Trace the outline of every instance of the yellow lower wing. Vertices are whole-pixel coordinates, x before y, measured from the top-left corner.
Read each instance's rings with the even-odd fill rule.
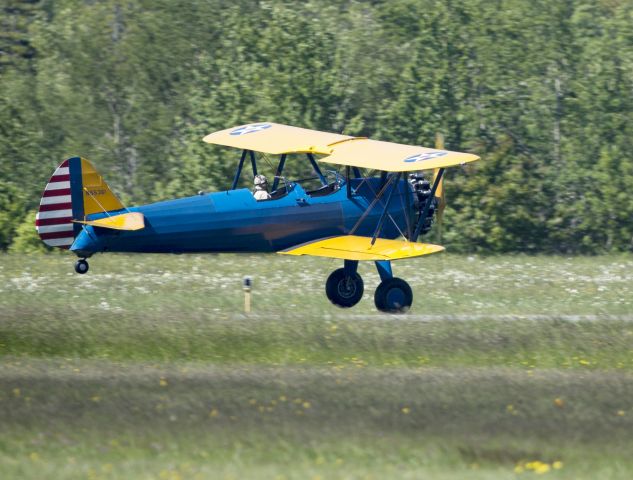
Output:
[[[80,223],[93,226],[111,229],[132,231],[133,230],[139,230],[144,228],[144,217],[142,213],[134,212],[105,217],[97,220],[89,221],[82,221],[74,220],[75,223]]]
[[[436,245],[378,238],[371,246],[371,237],[345,235],[318,240],[284,250],[277,253],[291,255],[308,255],[351,260],[394,260],[415,257],[443,251],[444,247]]]

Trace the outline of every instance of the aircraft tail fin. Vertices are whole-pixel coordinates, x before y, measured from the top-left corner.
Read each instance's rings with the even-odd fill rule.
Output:
[[[76,236],[80,233],[82,225],[72,221],[84,221],[86,216],[93,213],[107,212],[121,210],[124,206],[110,189],[107,184],[88,160],[78,157],[73,157],[62,162],[55,171],[44,189],[36,219],[36,228],[39,235],[46,245],[67,249],[71,246]]]

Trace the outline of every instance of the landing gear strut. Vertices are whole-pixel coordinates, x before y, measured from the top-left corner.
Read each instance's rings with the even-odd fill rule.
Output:
[[[354,261],[345,260],[345,268],[341,268],[334,271],[328,278],[326,284],[326,294],[329,300],[335,305],[344,308],[348,308],[357,304],[363,296],[364,288],[363,280],[356,270],[358,262]]]
[[[83,274],[87,273],[89,269],[89,265],[86,259],[80,259],[75,263],[74,268],[77,274]]]

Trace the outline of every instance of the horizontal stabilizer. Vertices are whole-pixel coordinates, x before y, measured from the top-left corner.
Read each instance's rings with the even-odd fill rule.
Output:
[[[371,237],[345,235],[322,239],[307,243],[278,252],[282,254],[293,255],[308,255],[341,259],[350,260],[394,260],[415,257],[443,251],[444,247],[436,245],[379,238],[371,246]]]
[[[105,217],[97,220],[87,221],[82,221],[74,220],[73,222],[104,228],[119,230],[123,230],[130,231],[144,229],[144,217],[142,213],[134,212]]]

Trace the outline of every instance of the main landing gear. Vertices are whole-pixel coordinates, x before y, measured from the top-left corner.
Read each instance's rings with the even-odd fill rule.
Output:
[[[326,294],[328,298],[333,304],[343,308],[348,308],[357,304],[363,296],[364,290],[364,284],[361,276],[356,272],[357,262],[353,262],[345,260],[345,268],[341,268],[334,271],[328,278],[326,282]]]
[[[74,266],[75,271],[79,274],[83,274],[87,273],[89,269],[89,265],[86,259],[84,258],[77,261]]]
[[[375,292],[374,297],[376,308],[380,311],[390,313],[405,313],[412,304],[413,296],[411,288],[407,282],[399,278],[393,277],[390,261],[375,261],[381,280]],[[345,267],[332,272],[326,283],[326,295],[333,304],[343,308],[348,308],[357,304],[362,297],[364,289],[363,280],[357,272],[358,261],[345,260]]]

